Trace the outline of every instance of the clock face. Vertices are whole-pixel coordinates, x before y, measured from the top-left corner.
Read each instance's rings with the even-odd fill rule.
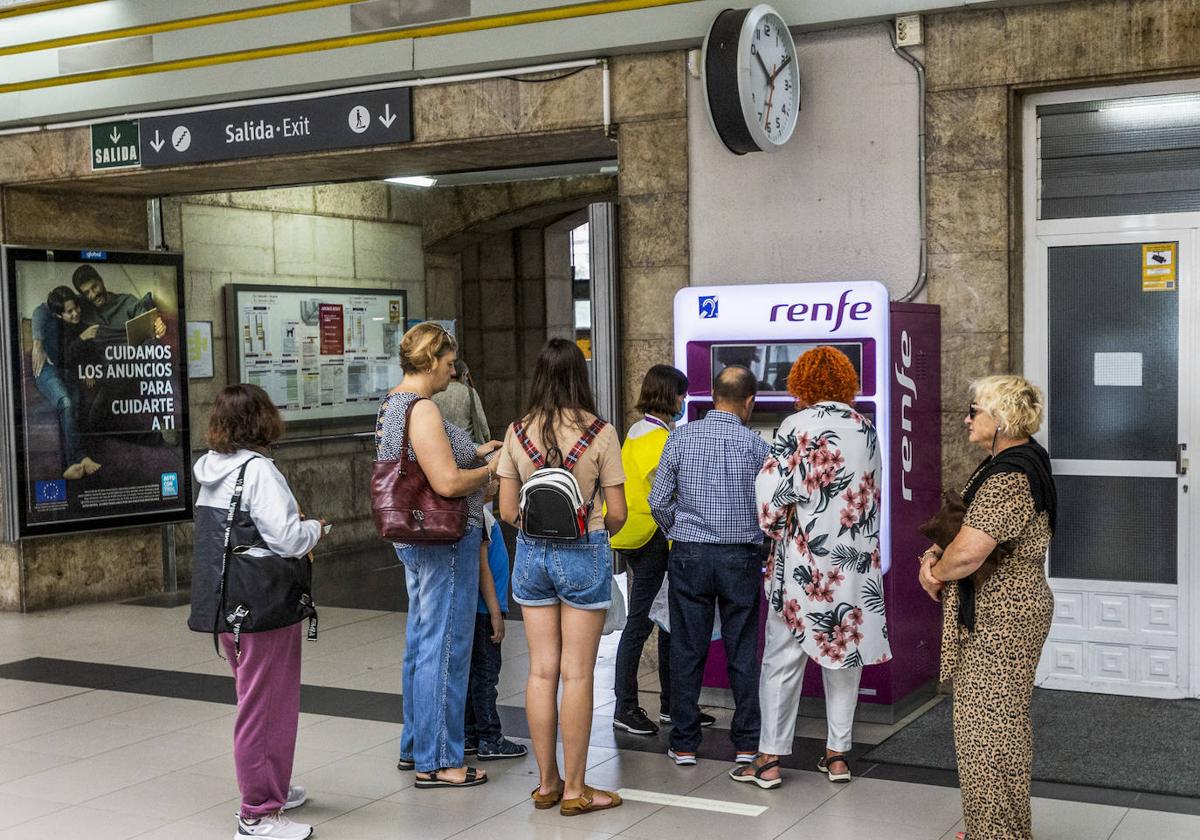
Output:
[[[799,74],[793,41],[785,23],[774,11],[767,11],[758,17],[748,19],[743,35],[748,41],[739,52],[739,91],[744,117],[761,147],[771,150],[780,146],[790,138],[796,124],[800,107]]]

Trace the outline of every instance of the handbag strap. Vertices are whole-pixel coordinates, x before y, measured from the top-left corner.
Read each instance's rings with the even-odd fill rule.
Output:
[[[245,473],[250,462],[261,457],[255,455],[246,460],[241,466],[236,479],[235,487],[225,521],[225,529],[220,582],[217,606],[214,616],[213,641],[218,657],[222,658],[219,645],[220,622],[225,608],[224,602],[227,583],[229,563],[232,552],[232,525],[243,495]]]

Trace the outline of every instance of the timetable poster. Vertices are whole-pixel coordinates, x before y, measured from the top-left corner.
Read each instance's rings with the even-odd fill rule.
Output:
[[[159,252],[117,252],[101,250],[51,250],[43,249],[4,249],[7,347],[11,402],[8,427],[17,457],[7,460],[15,492],[10,500],[10,521],[23,537],[190,520],[187,358],[184,334],[182,255]]]
[[[230,379],[263,387],[289,423],[374,416],[381,398],[400,381],[399,345],[408,313],[406,293],[402,290],[236,285],[226,286]]]

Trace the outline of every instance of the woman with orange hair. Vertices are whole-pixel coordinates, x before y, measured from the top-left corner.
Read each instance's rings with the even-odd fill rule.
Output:
[[[796,398],[798,411],[782,423],[755,485],[761,528],[775,543],[765,578],[770,609],[760,680],[761,723],[759,753],[753,763],[731,769],[730,778],[769,789],[780,786],[779,756],[791,753],[805,666],[810,657],[822,667],[828,726],[826,750],[816,765],[833,782],[850,782],[848,758],[862,667],[890,660],[880,564],[880,463],[876,433],[870,421],[851,406],[860,386],[851,360],[834,348],[822,346],[809,350],[796,361],[788,377],[788,391]]]

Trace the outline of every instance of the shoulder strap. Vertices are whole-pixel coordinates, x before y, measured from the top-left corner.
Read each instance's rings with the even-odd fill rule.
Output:
[[[426,398],[422,397],[418,397],[410,402],[406,410],[400,451],[398,459],[402,466],[407,457],[407,453],[409,448],[410,429],[412,413],[415,405]]]
[[[597,436],[607,424],[603,420],[596,418],[572,448],[563,464],[564,468],[571,472],[580,458]]]
[[[232,525],[243,495],[245,473],[250,462],[261,457],[256,455],[245,461],[240,467],[225,522],[224,548],[217,607],[214,614],[214,624],[213,633],[214,647],[220,658],[219,637],[220,620],[225,609],[224,599],[227,582],[229,562],[232,550]]]
[[[545,460],[542,454],[536,447],[526,433],[524,424],[520,421],[515,421],[513,425],[514,432],[529,458],[530,458],[536,468],[541,469],[545,464]]]

